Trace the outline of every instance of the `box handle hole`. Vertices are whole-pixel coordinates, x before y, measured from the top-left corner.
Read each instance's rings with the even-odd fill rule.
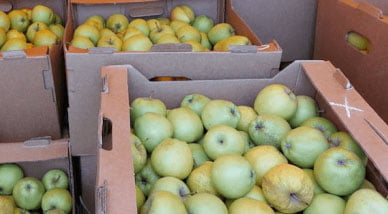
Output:
[[[188,81],[192,79],[182,76],[157,76],[152,78],[148,79],[151,81]]]
[[[102,149],[106,150],[111,151],[113,147],[112,142],[112,123],[110,119],[104,118],[103,117],[102,132],[102,146],[101,144]]]

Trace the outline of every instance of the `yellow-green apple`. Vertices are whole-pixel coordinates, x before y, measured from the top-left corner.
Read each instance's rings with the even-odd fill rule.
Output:
[[[162,116],[166,116],[166,107],[164,103],[159,99],[148,97],[138,97],[131,102],[130,108],[130,112],[131,122],[134,123],[137,118],[148,112],[153,112],[161,115]]]
[[[195,143],[192,143],[188,144],[191,150],[193,157],[194,164],[194,168],[195,168],[201,165],[205,162],[210,160],[208,156],[206,154],[204,150],[202,145],[200,144]]]
[[[267,86],[258,93],[254,102],[254,108],[256,112],[260,115],[267,114],[274,114],[279,116],[285,119],[285,120],[289,120],[295,113],[297,108],[297,102],[295,94],[286,86],[281,84],[272,84]]]
[[[233,28],[230,24],[226,23],[220,23],[211,28],[209,32],[208,31],[208,36],[209,40],[213,45],[220,41],[225,39],[236,34]]]
[[[116,35],[114,32],[107,28],[104,28],[99,31],[100,37],[110,36],[112,35]]]
[[[2,28],[7,32],[9,29],[11,24],[10,21],[9,17],[5,12],[1,11],[0,12],[0,28]]]
[[[141,208],[145,201],[145,196],[141,189],[136,185],[135,184],[136,194],[136,199],[137,209],[140,210],[140,208]]]
[[[211,18],[204,15],[200,15],[196,17],[192,25],[194,27],[200,31],[201,32],[208,33],[213,26],[214,26],[214,22]]]
[[[30,22],[26,13],[20,10],[13,10],[7,14],[10,20],[11,28],[11,29],[15,29],[19,31],[20,32],[25,32],[27,29],[30,23]]]
[[[39,30],[49,29],[49,28],[45,23],[41,22],[35,22],[31,24],[28,28],[26,33],[27,39],[29,42],[33,42],[35,37],[36,32],[41,31]]]
[[[119,39],[116,35],[112,35],[110,36],[102,37],[98,40],[97,47],[109,47],[114,48],[115,51],[121,51],[123,42],[121,41],[123,40]]]
[[[217,125],[208,130],[204,137],[204,141],[203,146],[206,153],[210,159],[215,160],[219,157],[226,154],[231,154],[242,155],[245,150],[245,142],[241,134],[235,129],[229,126],[223,125]]]
[[[141,141],[145,147],[148,152],[152,152],[162,141],[169,138],[173,136],[173,127],[170,121],[165,117],[159,114],[151,112],[147,112],[141,116],[136,119],[134,124],[135,134]],[[191,159],[191,153],[190,156]]]
[[[122,40],[123,40],[125,33],[125,31],[121,31],[123,32],[116,33],[116,36]]]
[[[32,21],[32,9],[30,8],[22,8],[21,10],[26,13],[29,20]]]
[[[100,25],[104,26],[102,27],[105,28],[105,21],[103,17],[99,15],[91,15],[93,16],[89,16],[86,20],[85,22],[90,20],[100,23]]]
[[[370,43],[368,39],[361,35],[355,32],[351,32],[347,34],[346,38],[348,42],[348,43],[359,50],[365,50],[369,49],[370,45]]]
[[[201,33],[201,42],[200,40],[201,45],[209,50],[213,49],[212,48],[212,46],[210,42],[206,33],[201,32],[200,35]]]
[[[26,41],[18,38],[13,38],[15,39],[8,39],[2,47],[1,50],[1,52],[15,50],[20,50],[27,49],[28,47]]]
[[[249,106],[239,105],[241,106],[237,106],[239,110],[240,114],[240,119],[238,123],[236,128],[239,130],[243,131],[248,132],[250,122],[257,118],[257,114],[253,108]]]
[[[124,35],[122,39],[124,41],[129,38],[135,35],[144,35],[141,31],[134,27],[128,27],[126,30]]]
[[[181,107],[187,107],[193,110],[197,115],[201,116],[203,108],[210,100],[208,97],[201,94],[188,94],[190,95],[186,95],[182,100],[180,104]]]
[[[155,44],[160,37],[166,34],[176,35],[173,29],[170,26],[166,25],[159,25],[161,26],[157,26],[154,30],[151,31],[149,36],[153,43]]]
[[[189,25],[185,26],[180,27],[176,33],[178,39],[182,42],[189,41],[189,40],[193,40],[199,42],[200,42],[201,38],[200,32],[195,28]]]
[[[265,174],[263,178],[262,187],[263,192],[265,197],[270,204],[277,210],[286,213],[295,213],[303,210],[308,207],[311,202],[313,198],[313,185],[311,180],[306,173],[303,172],[303,170],[293,165],[287,164],[281,164],[274,167]]]
[[[5,30],[4,29],[0,27],[0,48],[1,48],[3,44],[4,44],[7,39],[7,35]]]
[[[46,6],[42,5],[37,5],[32,9],[32,13],[31,16],[32,22],[42,22],[46,24],[47,26],[53,23],[55,16],[54,18],[54,13],[52,9]]]
[[[264,196],[262,189],[259,186],[255,185],[254,186],[250,192],[249,192],[244,196],[242,197],[254,199],[265,203],[268,203]]]
[[[62,39],[64,34],[64,27],[60,24],[53,24],[49,26],[49,30],[53,32],[55,34],[56,34],[57,37],[59,41],[58,41],[59,43]]]
[[[302,95],[298,95],[300,96],[296,96],[297,102],[297,109],[295,113],[291,118],[289,121],[290,125],[294,128],[298,127],[304,123],[307,120],[313,117],[317,117],[318,115],[318,107],[315,101],[315,100],[308,96]]]
[[[53,24],[58,24],[62,25],[63,23],[62,19],[58,14],[54,13],[54,19],[52,23]]]
[[[71,195],[68,190],[61,188],[53,188],[55,189],[48,190],[43,196],[41,204],[41,209],[42,207],[43,212],[53,209],[57,209],[62,210],[67,214],[71,212],[72,206],[72,199]]]
[[[229,209],[229,214],[274,214],[274,212],[268,204],[254,199],[244,197],[234,201],[230,206]]]
[[[134,168],[135,173],[137,173],[146,165],[147,157],[147,152],[144,146],[138,137],[132,133],[131,134],[131,151]]]
[[[4,196],[0,195],[0,212],[3,214],[14,214],[15,204],[14,200],[13,200],[12,196]]]
[[[52,169],[45,173],[43,177],[42,178],[42,182],[45,188],[45,190],[50,190],[56,188],[61,188],[66,189],[68,188],[69,180],[67,174],[63,171],[59,169]]]
[[[291,130],[291,128],[286,120],[279,116],[275,115],[267,114],[257,116],[249,125],[248,128],[248,132],[253,142],[257,145],[271,145],[279,149],[281,141],[286,134]]]
[[[189,176],[194,164],[192,154],[190,148],[186,142],[171,138],[167,138],[160,143],[153,151],[151,155],[151,161],[153,168],[155,172],[162,176],[170,176],[175,177],[180,179],[184,179]],[[151,114],[153,113],[147,113],[144,115]]]
[[[188,186],[193,193],[200,193],[205,192],[210,193],[215,195],[219,195],[218,194],[212,182],[211,175],[211,171],[213,164],[213,162],[209,161],[207,161],[192,171],[186,181]]]
[[[18,165],[14,164],[1,164],[0,167],[0,195],[11,195],[14,187],[17,182],[21,179],[22,179],[24,175],[23,171]]]
[[[17,206],[20,208],[30,210],[34,210],[40,208],[41,204],[42,198],[45,192],[44,186],[41,181],[33,177],[27,177],[20,179],[15,185],[13,189],[13,196]]]
[[[222,40],[216,43],[213,48],[214,51],[226,51],[228,50],[224,48],[224,44],[226,40],[225,38],[224,40]]]
[[[180,43],[180,42],[176,36],[171,34],[166,34],[162,36],[157,40],[156,44],[173,44]]]
[[[177,196],[183,201],[187,199],[190,195],[190,190],[186,184],[181,180],[177,178],[169,176],[158,179],[154,184],[151,189],[150,192],[151,195],[156,192],[161,191],[167,191],[172,193]]]
[[[99,30],[103,29],[104,28],[103,23],[102,23],[97,20],[87,20],[82,24],[85,24],[90,25],[95,27]]]
[[[45,214],[66,214],[65,211],[58,209],[51,209],[53,210],[49,210],[45,212],[43,213]],[[39,214],[41,213],[35,212],[30,213],[33,214]]]
[[[174,31],[175,32],[177,32],[180,28],[184,26],[188,26],[189,24],[186,22],[178,20],[173,20],[175,21],[171,21],[170,26]]]
[[[186,208],[188,213],[193,214],[202,214],[206,213],[219,214],[228,214],[228,210],[222,200],[216,196],[212,194],[208,193],[198,193],[189,198],[185,203]]]
[[[16,208],[15,208],[13,213],[11,214],[32,214],[30,212],[24,209]],[[46,212],[45,214],[47,214]]]
[[[312,117],[304,122],[301,126],[306,126],[311,127],[317,129],[323,133],[326,138],[329,138],[331,134],[332,134],[338,131],[335,125],[329,120],[325,118],[321,117]]]
[[[24,41],[27,41],[25,34],[22,33],[14,29],[12,29],[8,31],[7,34],[7,40],[12,39],[20,39]]]
[[[303,168],[309,168],[313,167],[315,162],[319,155],[326,151],[329,147],[329,145],[324,135],[319,131],[313,128],[309,127],[305,127],[301,126],[288,132],[282,140],[281,145],[281,149],[286,158],[296,165]]]
[[[187,212],[184,204],[179,197],[169,192],[165,191],[159,191],[149,196],[149,197],[145,203],[142,207],[139,214],[187,214]]]
[[[137,29],[141,32],[146,36],[148,36],[150,31],[149,26],[148,28],[147,22],[143,19],[138,18],[133,20],[129,23],[128,27],[132,27]]]
[[[136,185],[141,189],[145,196],[148,196],[151,188],[153,185],[160,177],[154,170],[152,166],[151,161],[150,159],[147,159],[147,161],[146,165],[142,168],[140,172],[136,173],[135,177]]]
[[[170,25],[170,22],[169,18],[157,18],[158,21],[163,25],[163,24],[168,25]]]
[[[244,150],[243,154],[244,154],[249,151],[249,150],[255,146],[251,140],[248,134],[249,133],[247,133],[243,131],[239,131],[239,132],[243,138],[245,146],[244,145]]]
[[[149,31],[150,32],[156,29],[156,28],[161,26],[162,24],[156,19],[150,19],[146,21]]]
[[[348,150],[353,152],[357,155],[358,155],[362,162],[366,165],[367,163],[367,158],[361,147],[359,145],[347,132],[335,132],[329,136],[328,141],[330,145],[330,147],[340,147]]]
[[[150,39],[147,37],[141,34],[142,35],[136,35],[129,38],[125,40],[122,47],[122,51],[150,51],[153,45]]]
[[[369,189],[376,190],[375,186],[369,181],[365,179],[362,186],[359,188]]]
[[[27,43],[27,49],[32,48],[35,46],[31,43]]]
[[[255,178],[256,184],[261,187],[263,180],[263,176],[270,170],[274,167],[281,164],[287,163],[287,159],[273,146],[269,145],[261,145],[263,146],[258,146],[254,147],[247,152],[244,156],[249,162],[252,166],[255,172],[256,177]]]
[[[55,44],[57,44],[58,38],[55,33],[47,29],[45,29],[37,32],[36,32],[34,37],[33,44],[35,47],[46,46],[50,46],[50,47]]]
[[[238,123],[240,119],[240,113],[236,105],[230,101],[224,100],[214,99],[216,100],[211,100],[204,106],[201,114],[201,118],[205,128],[208,130],[213,127],[217,125],[226,125],[231,127],[236,128]]]
[[[329,149],[320,155],[316,160],[314,167],[314,175],[318,184],[326,191],[329,193],[341,196],[345,196],[350,194],[357,190],[363,183],[365,176],[366,171],[364,165],[361,160],[357,155],[352,152],[342,148],[337,147]]]
[[[239,155],[224,155],[217,158],[214,162],[213,166],[211,170],[211,178],[214,185],[218,193],[219,193],[226,198],[230,199],[234,199],[239,198],[243,196],[249,192],[253,187],[255,183],[255,172],[253,168],[247,159]]]
[[[314,188],[314,195],[321,194],[321,193],[325,193],[325,192],[319,185],[316,181],[313,170],[311,169],[302,169],[310,178],[313,184]]]
[[[107,28],[111,29],[114,33],[117,33],[125,31],[128,27],[129,23],[128,18],[122,14],[113,14],[107,18],[106,24]]]
[[[322,194],[315,195],[310,205],[304,210],[303,214],[329,214],[327,213],[334,214],[343,214],[345,209],[345,204],[346,204],[345,200],[338,196],[326,193],[320,193]]]
[[[195,20],[195,14],[191,7],[190,7],[186,5],[181,5],[172,9],[170,13],[170,17],[171,21],[178,20],[190,23]]]
[[[370,213],[377,214],[386,214],[388,210],[388,203],[387,199],[374,190],[366,189],[360,189],[352,194],[346,204],[344,214]]]
[[[92,41],[94,45],[97,45],[97,43],[100,37],[99,30],[95,27],[91,25],[83,24],[82,24],[75,29],[74,33],[74,37],[78,36],[82,36],[87,38],[91,40],[89,41]]]
[[[93,43],[89,38],[82,36],[74,36],[70,44],[70,46],[71,46],[84,49],[88,49],[94,47],[95,47]]]
[[[228,51],[230,50],[230,46],[243,45],[251,45],[251,43],[249,39],[247,37],[238,35],[234,35],[220,41],[215,45],[215,50],[220,51]],[[216,46],[217,46],[219,47],[216,48]],[[217,45],[218,44],[220,45]]]
[[[206,51],[206,48],[201,45],[198,41],[192,40],[187,40],[189,41],[185,41],[182,43],[189,44],[190,44],[192,48],[192,52],[201,52]]]
[[[194,111],[189,108],[185,107],[179,107],[169,111],[167,114],[167,118],[173,126],[173,138],[190,143],[190,142],[194,142],[200,139],[203,135],[204,130],[201,119]]]

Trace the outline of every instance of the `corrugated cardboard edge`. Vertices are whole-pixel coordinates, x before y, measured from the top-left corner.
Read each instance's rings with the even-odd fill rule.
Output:
[[[113,4],[120,3],[127,3],[142,2],[159,1],[161,0],[70,0],[71,3],[88,4],[100,4],[115,3]]]
[[[134,172],[131,154],[131,142],[127,140],[130,139],[129,101],[127,82],[127,69],[122,66],[108,66],[102,68],[101,77],[106,79],[107,85],[101,95],[100,121],[104,118],[109,119],[112,123],[112,149],[108,151],[101,148],[98,149],[97,183],[96,192],[96,213],[113,214],[118,214],[137,213],[136,205],[135,186]],[[102,121],[99,127],[99,139],[102,139]]]

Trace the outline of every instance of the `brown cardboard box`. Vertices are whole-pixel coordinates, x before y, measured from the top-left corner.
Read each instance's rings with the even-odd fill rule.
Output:
[[[63,50],[62,45],[55,45],[51,48],[43,47],[28,49],[24,51],[12,51],[0,53],[0,72],[2,76],[0,83],[0,89],[2,92],[0,95],[0,142],[6,142],[23,141],[34,137],[47,136],[57,139],[61,137],[61,126],[63,119],[66,102],[65,76]],[[65,16],[66,2],[62,0],[42,1],[18,0],[2,1],[0,5],[0,10],[8,11],[12,9],[31,8],[40,3],[52,8],[65,22]]]
[[[76,205],[74,202],[74,194],[73,173],[72,164],[70,156],[69,142],[68,139],[63,139],[52,141],[48,138],[36,138],[24,142],[4,143],[0,143],[0,163],[16,163],[23,169],[25,177],[30,176],[35,177],[40,180],[46,172],[52,169],[60,169],[67,173],[69,177],[69,187],[73,197],[73,207],[72,214],[76,214],[75,209]]]
[[[325,61],[296,61],[272,78],[262,79],[199,80],[164,82],[150,82],[147,77],[155,75],[156,70],[140,71],[131,65],[106,66],[102,68],[102,77],[104,84],[101,102],[103,107],[108,105],[123,104],[138,97],[153,97],[163,100],[168,108],[173,108],[179,106],[180,102],[185,95],[193,93],[201,93],[211,98],[226,99],[232,101],[238,105],[252,105],[258,92],[268,84],[277,83],[285,84],[297,94],[309,95],[315,98],[324,116],[333,121],[340,130],[348,131],[360,144],[370,159],[367,168],[367,177],[382,195],[388,196],[388,170],[386,166],[388,162],[387,156],[388,148],[386,144],[387,140],[388,127],[350,84],[344,75],[329,62]],[[127,112],[119,117],[121,121],[115,124],[123,124],[125,133],[116,132],[112,134],[112,139],[113,148],[122,141],[126,145],[130,141],[128,128],[129,120],[128,107]],[[121,204],[122,213],[136,213],[133,201],[127,200]],[[129,166],[131,162],[126,163],[117,157],[108,164],[116,166],[120,164],[112,161],[120,160],[122,164]],[[169,72],[162,72],[161,75],[172,75],[180,73],[172,67]],[[129,150],[121,150],[120,157],[130,156]],[[133,179],[133,172],[128,179]],[[116,123],[112,119],[112,124]],[[131,191],[133,195],[133,185]],[[127,135],[125,139],[123,135]]]
[[[155,47],[154,52],[122,52],[114,53],[111,49],[97,48],[87,51],[75,48],[65,47],[68,90],[69,98],[69,117],[70,135],[72,146],[72,153],[76,155],[90,155],[95,154],[96,133],[100,86],[99,71],[102,66],[118,64],[132,64],[142,70],[152,70],[156,68],[161,72],[167,72],[170,68],[170,62],[174,62],[180,71],[177,75],[195,79],[209,79],[254,78],[269,77],[278,71],[282,51],[274,40],[264,51],[252,46],[244,47],[238,47],[231,52],[204,52],[200,53],[186,52],[178,45]],[[192,6],[197,14],[204,14],[210,16],[217,22],[225,21],[232,24],[235,28],[237,33],[248,36],[255,45],[262,45],[260,41],[230,5],[237,1],[227,0],[219,0],[215,1],[201,0],[192,1],[176,0],[143,1],[139,0],[131,1],[91,1],[71,0],[69,17],[73,18],[68,20],[65,37],[67,42],[71,41],[74,28],[84,21],[90,15],[99,14],[106,17],[114,13],[122,13],[131,18],[136,17],[167,17],[171,9],[175,6],[183,3]],[[110,4],[116,2],[120,4]]]

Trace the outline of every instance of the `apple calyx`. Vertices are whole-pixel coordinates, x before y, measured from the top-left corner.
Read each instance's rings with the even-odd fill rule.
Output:
[[[27,191],[30,191],[32,188],[30,184],[27,184],[26,187]]]
[[[290,150],[291,148],[291,143],[287,141],[286,140],[285,146],[287,150]]]
[[[330,148],[334,147],[338,147],[340,144],[340,140],[338,139],[329,139],[328,142],[329,142],[329,146]]]
[[[230,112],[234,117],[236,114],[236,109],[235,108],[231,108],[230,111]]]
[[[337,164],[341,166],[345,166],[347,162],[345,159],[339,159],[338,161],[337,159]]]
[[[259,122],[257,124],[256,122],[255,129],[256,130],[260,130],[264,128],[264,127],[263,123]]]

